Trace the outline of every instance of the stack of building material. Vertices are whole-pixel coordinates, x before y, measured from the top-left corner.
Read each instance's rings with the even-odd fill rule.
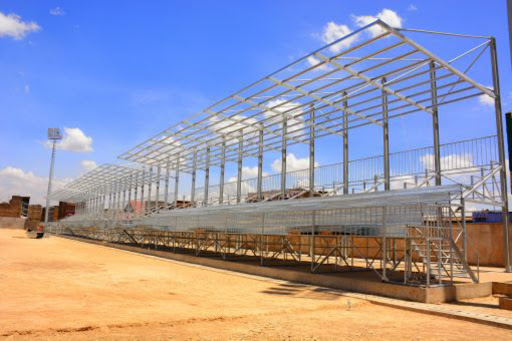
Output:
[[[492,289],[493,295],[499,296],[499,307],[502,309],[508,310],[512,310],[512,282],[493,282],[492,285]]]

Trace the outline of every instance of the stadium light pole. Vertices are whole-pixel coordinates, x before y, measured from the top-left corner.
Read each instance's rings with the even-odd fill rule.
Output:
[[[47,193],[46,199],[45,218],[45,227],[47,227],[49,215],[49,210],[50,196],[52,185],[54,166],[55,157],[56,143],[58,140],[62,139],[59,128],[48,128],[48,140],[52,141],[52,150],[50,168]]]

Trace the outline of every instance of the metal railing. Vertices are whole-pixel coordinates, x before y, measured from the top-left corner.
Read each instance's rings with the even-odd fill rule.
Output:
[[[494,135],[444,144],[440,145],[441,167],[441,174],[452,175],[479,172],[482,167],[495,167],[498,163],[497,137]],[[434,174],[434,147],[424,147],[411,150],[390,153],[390,173],[392,188],[415,187]],[[381,189],[384,175],[383,155],[375,156],[349,161],[349,193],[354,193]],[[340,195],[340,189],[343,185],[343,162],[315,167],[315,191],[330,191]],[[309,189],[309,169],[303,169],[286,173],[286,189]],[[220,204],[219,195],[220,191],[219,184],[209,186],[208,195],[208,200],[204,200],[204,187],[196,188],[195,206],[208,206]],[[281,174],[277,173],[262,177],[262,193],[268,193],[281,191]],[[241,190],[242,202],[246,202],[249,196],[255,199],[257,188],[257,178],[242,179]],[[236,204],[237,182],[225,182],[223,204]],[[459,179],[463,182],[468,179]]]

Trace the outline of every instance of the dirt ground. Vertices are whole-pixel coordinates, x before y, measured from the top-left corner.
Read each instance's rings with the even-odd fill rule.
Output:
[[[405,340],[454,340],[472,338],[502,340],[512,340],[512,332],[488,326],[375,305],[367,301],[344,297],[342,293],[326,289],[240,274],[145,256],[99,246],[53,237],[40,240],[28,239],[22,230],[0,229],[0,337],[10,339],[49,339],[53,340],[96,339],[102,340],[121,339],[249,340],[273,339],[330,340],[380,340],[384,339]]]

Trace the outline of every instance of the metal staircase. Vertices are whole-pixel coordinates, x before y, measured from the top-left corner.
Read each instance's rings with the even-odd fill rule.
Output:
[[[440,284],[448,282],[452,283],[457,278],[469,278],[476,283],[479,281],[477,276],[466,261],[463,251],[459,248],[453,239],[448,236],[443,236],[444,229],[437,229],[437,231],[428,227],[414,227],[415,236],[411,240],[412,251],[422,263],[423,271],[426,275],[427,286],[436,281]],[[431,236],[432,232],[436,232],[437,236]]]

